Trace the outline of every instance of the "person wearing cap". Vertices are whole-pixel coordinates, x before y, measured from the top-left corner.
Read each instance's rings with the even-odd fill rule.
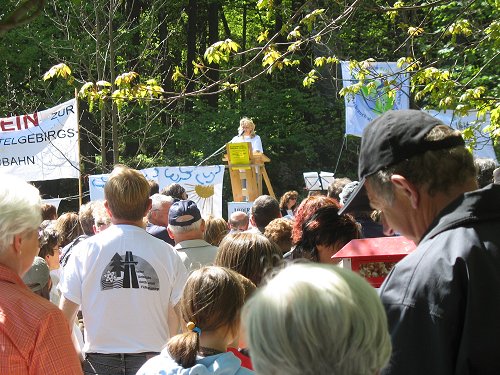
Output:
[[[169,213],[169,222],[167,227],[169,234],[174,240],[176,244],[174,248],[177,250],[187,269],[190,270],[198,269],[202,266],[212,264],[218,251],[218,247],[212,245],[204,240],[203,236],[205,229],[205,222],[195,202],[188,200],[180,200],[172,204]]]
[[[394,349],[392,358],[381,374],[499,374],[500,368],[498,338],[500,334],[500,233],[500,185],[489,185],[478,191],[473,157],[465,147],[461,134],[424,112],[413,110],[387,111],[368,125],[363,132],[359,160],[359,172],[360,184],[342,210],[348,211],[350,206],[354,206],[362,189],[366,189],[372,207],[381,211],[387,227],[414,241],[418,247],[396,265],[380,288],[380,296],[386,309]]]
[[[385,236],[383,226],[382,224],[373,220],[372,218],[374,211],[369,204],[368,198],[365,193],[365,199],[364,197],[365,204],[354,207],[347,213],[351,214],[355,219],[357,223],[361,226],[361,238],[376,238]],[[341,206],[345,204],[351,195],[359,185],[359,181],[353,181],[346,184],[339,195],[340,202]]]
[[[61,311],[53,304],[32,292],[23,282],[22,277],[26,275],[26,280],[34,289],[43,288],[48,283],[49,273],[47,265],[36,272],[26,274],[30,269],[39,250],[38,229],[42,220],[40,195],[36,188],[24,181],[12,176],[2,174],[1,178],[0,193],[0,374],[19,375],[82,374],[81,365],[71,339],[69,327]]]
[[[112,224],[109,228],[79,243],[68,261],[60,282],[61,298],[60,307],[70,322],[74,322],[80,304],[84,320],[85,343],[83,349],[85,356],[83,367],[86,373],[110,374],[135,374],[146,360],[160,352],[170,337],[178,328],[174,312],[180,298],[187,278],[187,271],[177,253],[171,246],[147,233],[143,227],[143,219],[151,207],[150,188],[146,178],[136,170],[117,165],[104,186],[105,206],[110,215]]]
[[[43,258],[39,256],[35,256],[32,265],[22,278],[23,281],[30,290],[48,300],[50,296],[49,296],[52,283],[48,283],[51,280],[50,275],[50,271],[49,267],[47,263]]]
[[[339,202],[340,202],[340,194],[341,194],[344,187],[348,184],[352,182],[351,179],[347,178],[348,177],[345,177],[341,178],[336,178],[330,183],[328,187],[327,193],[326,195],[331,198],[333,198]]]

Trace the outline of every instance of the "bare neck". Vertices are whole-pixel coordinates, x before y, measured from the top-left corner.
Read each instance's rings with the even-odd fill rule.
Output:
[[[145,224],[144,220],[136,220],[138,221],[127,220],[115,218],[112,217],[111,220],[112,224],[117,225],[130,225],[142,228],[144,229],[145,228]]]
[[[215,330],[211,331],[203,331],[200,337],[200,346],[203,347],[217,350],[222,352],[226,352],[229,343],[233,341],[233,338],[230,330],[226,326],[222,326]]]
[[[413,240],[418,244],[432,223],[440,213],[447,206],[460,196],[467,192],[475,190],[478,188],[476,180],[471,178],[462,185],[452,187],[445,193],[439,192],[431,196],[426,193],[420,194],[421,198],[421,203],[418,218],[420,219],[415,222],[416,229],[415,233],[418,233],[418,237]],[[427,187],[423,187],[422,189],[427,189]]]
[[[203,233],[200,231],[189,231],[191,232],[186,232],[175,234],[174,235],[174,240],[176,244],[187,240],[202,240],[203,238]]]

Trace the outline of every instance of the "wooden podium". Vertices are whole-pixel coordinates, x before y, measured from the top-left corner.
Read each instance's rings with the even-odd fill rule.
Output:
[[[223,161],[227,162],[227,167],[229,170],[234,202],[254,201],[257,197],[263,194],[262,189],[262,180],[263,178],[270,196],[275,197],[267,172],[265,168],[265,163],[270,162],[270,159],[262,153],[258,152],[253,153],[251,143],[247,142],[229,143],[226,146],[227,154],[224,155]]]

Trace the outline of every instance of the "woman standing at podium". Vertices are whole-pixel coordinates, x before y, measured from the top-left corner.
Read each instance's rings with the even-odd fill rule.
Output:
[[[231,141],[231,143],[246,142],[250,142],[252,146],[252,152],[258,152],[262,153],[263,149],[261,140],[260,136],[255,133],[255,125],[251,119],[246,117],[244,117],[240,120],[240,124],[238,130],[238,135],[234,137]]]

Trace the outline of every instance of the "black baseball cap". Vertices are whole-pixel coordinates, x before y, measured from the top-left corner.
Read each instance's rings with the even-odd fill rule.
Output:
[[[201,214],[195,202],[188,200],[180,200],[173,203],[170,208],[169,213],[169,224],[175,226],[187,226],[201,219]]]
[[[360,182],[357,188],[352,194],[344,206],[339,210],[339,214],[351,211],[354,206],[359,207],[360,199],[366,196],[365,183],[367,177],[385,168],[417,155],[425,153],[426,151],[444,149],[466,145],[461,135],[452,136],[438,141],[429,141],[425,139],[430,130],[439,125],[445,125],[443,122],[427,113],[419,110],[389,110],[368,124],[363,132],[359,158],[358,173]]]

